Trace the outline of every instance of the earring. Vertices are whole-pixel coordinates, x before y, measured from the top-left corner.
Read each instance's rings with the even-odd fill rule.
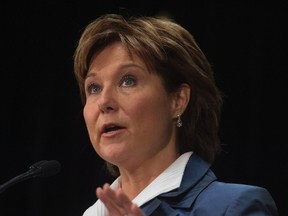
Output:
[[[183,124],[181,119],[181,115],[179,113],[177,116],[177,123],[176,124],[178,128],[179,126],[179,129],[182,125]]]

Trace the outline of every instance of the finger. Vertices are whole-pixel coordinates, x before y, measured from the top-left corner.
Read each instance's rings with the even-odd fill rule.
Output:
[[[136,204],[132,204],[131,207],[131,213],[130,214],[134,216],[145,216],[145,215],[141,210]]]
[[[108,202],[109,200],[109,196],[108,198],[103,189],[103,188],[98,187],[96,190],[96,194],[99,199],[104,203],[104,202]]]
[[[118,189],[115,191],[107,184],[105,185],[104,185],[103,189],[106,196],[109,200],[111,204],[114,208],[113,207],[113,211],[115,210],[121,214],[122,215],[128,214],[130,211],[130,207],[132,203],[128,197],[124,193],[122,190],[123,189]]]
[[[97,188],[96,193],[98,197],[103,203],[106,207],[110,214],[110,215],[117,216],[122,216],[126,214],[126,210],[120,205],[120,206],[118,205],[119,201],[116,202],[116,199],[117,200],[115,191],[112,190],[108,184],[106,184],[102,187],[104,188]]]
[[[144,216],[144,214],[141,210],[136,204],[132,203],[130,199],[128,197],[123,191],[124,190],[120,189],[116,192],[116,196],[118,197],[118,200],[122,202],[122,205],[126,211],[126,212],[128,215],[139,216]]]
[[[123,191],[122,189],[118,189],[116,192],[116,197],[115,201],[118,206],[120,206],[125,209],[126,212],[129,213],[131,212],[131,207],[133,204],[131,200],[129,198]]]
[[[132,203],[128,196],[125,194],[121,188],[116,190],[116,191],[112,190],[109,184],[105,184],[102,190],[102,188],[98,188],[96,192],[99,199],[103,202],[110,214],[111,215],[115,216],[116,215],[120,215],[122,216],[126,214],[136,216],[144,216],[144,214],[138,206]]]

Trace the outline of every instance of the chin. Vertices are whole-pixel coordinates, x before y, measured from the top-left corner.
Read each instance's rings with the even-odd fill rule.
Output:
[[[117,165],[123,161],[123,160],[127,159],[128,156],[127,155],[124,151],[119,151],[114,150],[107,152],[103,153],[102,151],[102,154],[100,156],[106,161],[112,164]]]

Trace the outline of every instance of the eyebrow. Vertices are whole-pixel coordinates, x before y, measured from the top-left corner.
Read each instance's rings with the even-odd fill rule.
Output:
[[[122,69],[133,67],[140,68],[138,69],[145,70],[144,68],[139,65],[131,63],[127,64],[120,65],[119,69],[118,67],[119,70]],[[87,74],[85,77],[84,82],[87,78],[92,77],[94,77],[98,75],[94,72],[89,73],[89,70]]]

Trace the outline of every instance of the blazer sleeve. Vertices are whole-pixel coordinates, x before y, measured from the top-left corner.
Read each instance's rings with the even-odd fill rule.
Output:
[[[269,192],[264,188],[253,186],[246,186],[248,185],[244,186],[242,190],[240,190],[239,196],[232,200],[229,206],[225,215],[230,216],[278,216],[276,205]]]
[[[200,215],[203,213],[207,215],[214,215],[237,216],[278,216],[278,213],[276,205],[272,197],[268,191],[264,188],[256,186],[237,184],[218,182],[213,182],[210,186],[203,191],[198,197],[195,204],[193,213],[190,215]]]

